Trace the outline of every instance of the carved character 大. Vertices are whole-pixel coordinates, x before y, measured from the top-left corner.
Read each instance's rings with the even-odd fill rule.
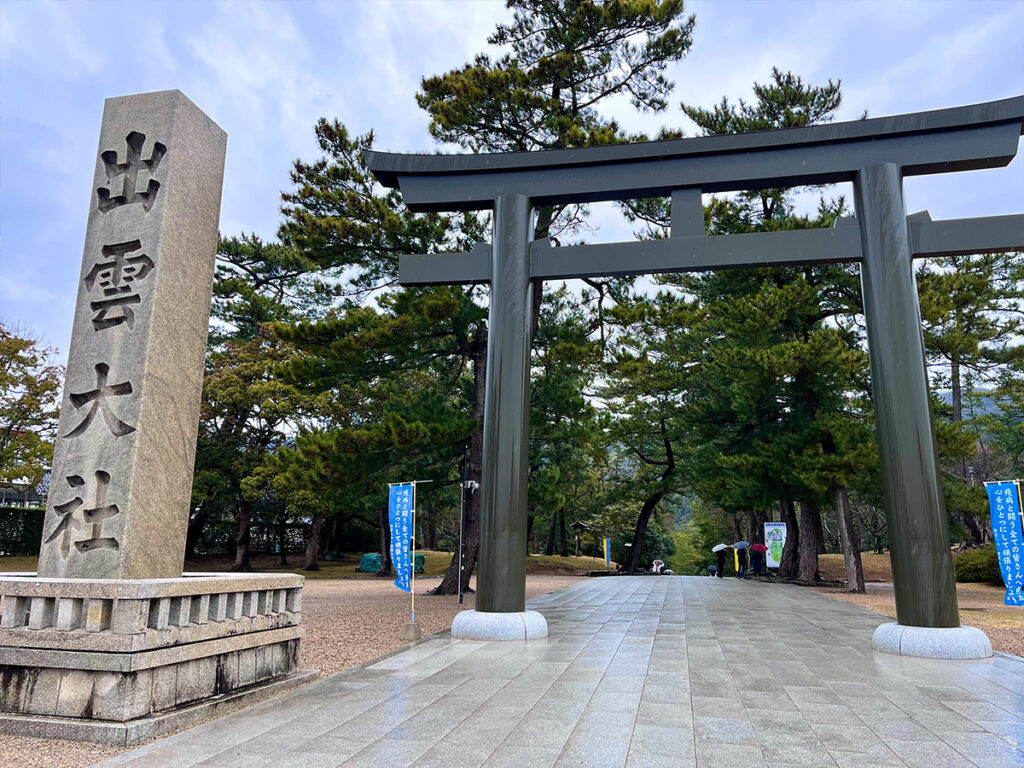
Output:
[[[84,433],[98,412],[102,412],[104,422],[113,436],[120,437],[135,431],[134,427],[120,420],[113,412],[107,402],[108,397],[122,396],[132,394],[132,386],[130,382],[108,385],[107,380],[110,367],[104,363],[100,363],[95,366],[97,381],[96,389],[81,393],[71,393],[70,399],[75,408],[80,408],[91,401],[92,405],[85,417],[74,429],[64,435],[64,437],[76,437]]]

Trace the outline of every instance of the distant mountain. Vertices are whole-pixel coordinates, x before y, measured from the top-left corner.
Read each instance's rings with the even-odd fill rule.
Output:
[[[981,397],[980,402],[975,403],[970,410],[971,415],[975,416],[990,415],[999,413],[1000,409],[994,397],[990,395],[985,395]],[[952,394],[950,390],[939,390],[934,393],[945,403],[952,404]],[[965,415],[965,419],[968,415],[968,406],[966,401],[964,405]]]

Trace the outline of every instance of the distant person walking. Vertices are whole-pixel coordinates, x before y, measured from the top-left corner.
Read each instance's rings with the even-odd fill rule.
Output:
[[[738,560],[738,567],[737,578],[744,578],[747,569],[748,561],[747,551],[746,548],[741,548],[737,550]]]
[[[752,549],[750,557],[751,557],[751,563],[753,572],[755,576],[759,576],[764,566],[764,558],[762,553],[758,550]]]
[[[725,560],[726,562],[725,548],[716,552],[717,562],[717,574],[716,574],[719,578],[723,578],[723,574],[725,569]]]

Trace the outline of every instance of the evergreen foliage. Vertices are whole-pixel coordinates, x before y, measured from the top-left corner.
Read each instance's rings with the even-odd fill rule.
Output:
[[[52,459],[53,449],[52,441],[57,425],[58,408],[63,369],[52,361],[56,351],[44,347],[28,335],[0,321],[0,485],[17,483],[33,487],[41,481]]]
[[[791,527],[782,575],[814,581],[820,551],[844,551],[850,590],[863,589],[859,543],[881,550],[887,546],[857,267],[846,264],[659,276],[654,291],[629,279],[584,280],[584,287],[536,286],[533,294],[529,516],[529,551],[570,554],[574,523],[585,523],[588,547],[608,535],[624,571],[648,568],[654,558],[670,561],[677,573],[704,573],[714,543],[761,539],[763,522],[781,516]],[[275,531],[281,552],[298,532],[307,545],[304,567],[317,568],[317,554],[372,547],[383,554],[380,575],[389,573],[385,485],[403,479],[431,480],[420,488],[421,545],[455,549],[464,454],[468,479],[479,481],[487,335],[487,286],[399,288],[396,271],[400,254],[462,251],[490,238],[489,215],[413,213],[369,174],[362,154],[374,146],[374,133],[355,135],[342,123],[324,118],[315,125],[319,157],[295,162],[275,243],[244,235],[221,242],[195,496],[202,507],[199,542],[222,540],[228,518],[243,569],[253,526]],[[602,112],[609,98],[626,99],[638,110],[666,112],[674,89],[665,68],[687,55],[696,24],[679,0],[507,0],[512,17],[487,39],[490,49],[459,68],[423,79],[417,101],[426,112],[434,139],[475,152],[531,151],[639,140]],[[933,406],[953,541],[984,542],[987,508],[979,481],[1024,470],[1024,394],[1019,326],[1024,269],[1019,253],[938,260],[918,270],[925,338],[937,393]],[[768,81],[754,84],[752,101],[724,99],[709,109],[685,103],[681,111],[706,135],[796,127],[831,121],[842,102],[841,82],[812,83],[774,68]],[[816,211],[798,210],[796,190],[770,189],[705,199],[705,226],[711,236],[829,227],[850,213],[844,199],[823,188]],[[538,209],[534,235],[559,243],[586,236],[586,206]],[[621,210],[645,238],[667,236],[668,200],[624,202]],[[468,493],[466,538],[469,573],[475,564],[480,499]],[[454,558],[438,592],[453,593],[458,573]],[[666,127],[659,137],[680,137],[683,131]]]
[[[997,551],[994,543],[959,554],[954,560],[954,568],[957,582],[981,582],[1003,586],[1004,584],[999,566]]]

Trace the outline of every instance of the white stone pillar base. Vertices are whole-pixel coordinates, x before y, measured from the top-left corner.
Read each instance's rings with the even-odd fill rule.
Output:
[[[478,640],[528,640],[541,639],[548,636],[547,622],[541,614],[535,611],[512,612],[506,613],[479,612],[475,610],[464,610],[456,616],[452,625],[452,636],[457,639]]]
[[[910,626],[889,622],[879,626],[874,633],[871,646],[876,650],[897,655],[941,659],[980,659],[992,657],[992,649],[988,637],[979,629],[968,626],[949,628],[937,628]]]

